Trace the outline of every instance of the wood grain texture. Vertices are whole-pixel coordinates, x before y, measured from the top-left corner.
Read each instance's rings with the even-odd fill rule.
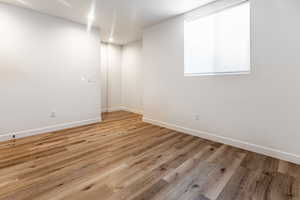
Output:
[[[131,113],[121,111],[103,114],[104,121],[101,123],[35,136],[0,143],[0,200],[6,200],[145,200],[300,200],[300,166],[265,156],[188,135],[142,122],[141,116]]]

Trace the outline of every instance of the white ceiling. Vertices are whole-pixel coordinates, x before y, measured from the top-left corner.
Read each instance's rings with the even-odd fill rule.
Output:
[[[101,29],[102,39],[107,42],[109,37],[112,33],[114,39],[114,43],[121,44],[125,44],[142,38],[142,32],[143,28],[150,26],[168,18],[181,14],[210,2],[214,0],[0,0],[2,2],[11,4],[36,10],[40,12],[60,17],[84,24],[87,24],[87,18],[93,4],[95,5],[95,18],[94,25]]]

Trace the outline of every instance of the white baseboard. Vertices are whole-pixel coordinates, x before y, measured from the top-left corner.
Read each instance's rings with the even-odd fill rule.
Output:
[[[2,142],[7,141],[12,139],[12,135],[14,134],[3,134],[5,135],[0,135],[0,142]]]
[[[13,137],[15,134],[15,138],[22,138],[30,136],[42,134],[52,132],[66,129],[71,128],[87,125],[95,123],[101,122],[101,118],[100,117],[98,118],[91,119],[80,121],[72,122],[61,124],[45,127],[35,129],[20,131],[9,134],[3,135],[0,136],[0,141],[6,141],[14,139]]]
[[[125,106],[122,106],[120,107],[121,109],[122,110],[134,113],[139,114],[141,114],[139,115],[143,114],[143,111],[136,109]]]
[[[102,112],[110,112],[121,111],[125,111],[134,113],[138,114],[142,114],[144,113],[140,110],[132,108],[125,106],[115,106],[117,107],[108,108],[104,108],[103,107]]]
[[[217,142],[232,146],[246,150],[254,152],[279,159],[298,164],[300,164],[300,156],[295,154],[289,153],[279,150],[250,143],[234,139],[221,136],[203,131],[187,128],[180,126],[168,123],[155,120],[147,118],[143,118],[143,121],[152,124],[170,129],[181,132],[191,135],[206,139]]]
[[[117,107],[106,108],[102,108],[102,112],[110,112],[121,111],[121,109],[122,111],[121,106],[115,106]]]

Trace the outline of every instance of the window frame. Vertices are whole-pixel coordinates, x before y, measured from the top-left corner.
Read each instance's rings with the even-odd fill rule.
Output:
[[[244,75],[250,75],[252,72],[252,26],[251,1],[249,0],[245,0],[243,1],[226,7],[215,11],[192,20],[184,20],[184,77],[199,77],[204,76],[202,77],[213,76],[228,76],[233,75],[231,76]],[[185,54],[186,49],[185,42],[185,25],[187,21],[192,21],[212,15],[223,12],[224,11],[228,9],[229,9],[243,5],[244,4],[249,4],[250,19],[249,24],[250,27],[249,28],[250,33],[248,34],[250,35],[249,42],[249,55],[250,59],[249,66],[249,70],[242,71],[238,71],[218,72],[214,72],[204,73],[206,72],[200,73],[186,73],[185,69],[186,65]]]

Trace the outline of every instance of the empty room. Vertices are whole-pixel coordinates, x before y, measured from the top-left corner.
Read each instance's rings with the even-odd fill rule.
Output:
[[[0,200],[300,200],[300,94],[300,0],[0,0]]]

